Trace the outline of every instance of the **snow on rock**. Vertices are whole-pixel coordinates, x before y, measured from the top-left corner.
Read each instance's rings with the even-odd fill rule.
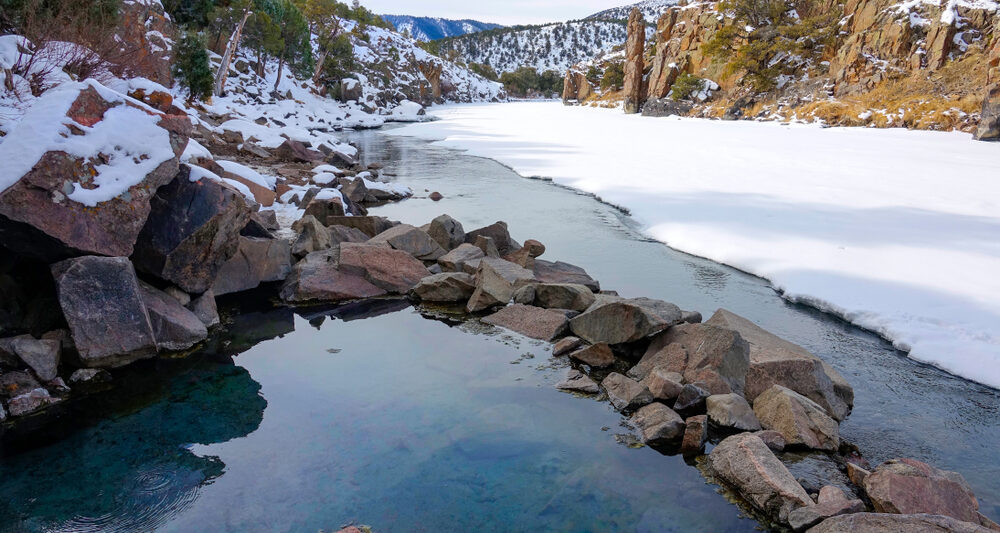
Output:
[[[426,115],[423,106],[418,103],[408,100],[403,100],[400,104],[393,108],[389,115],[390,119],[397,122],[418,122],[426,119]]]
[[[195,182],[201,179],[207,179],[226,184],[232,187],[241,193],[251,206],[257,203],[255,197],[249,188],[244,184],[236,180],[222,177],[209,170],[196,165],[189,165],[190,169],[189,177],[190,181]]]
[[[1000,168],[996,145],[972,142],[967,134],[922,131],[827,128],[805,125],[676,118],[651,119],[609,110],[563,106],[547,102],[527,103],[449,106],[432,110],[440,120],[408,126],[390,133],[440,140],[440,144],[498,160],[526,176],[548,176],[558,183],[591,192],[614,204],[628,207],[651,236],[677,249],[721,262],[769,279],[786,299],[819,307],[884,336],[915,358],[979,382],[1000,388],[1000,229]]]
[[[266,176],[261,174],[255,170],[239,163],[233,161],[223,160],[215,160],[225,171],[235,174],[267,189],[274,190],[277,180],[275,176]]]

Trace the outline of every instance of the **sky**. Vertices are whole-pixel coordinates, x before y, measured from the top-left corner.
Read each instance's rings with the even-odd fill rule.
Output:
[[[532,24],[562,21],[581,18],[608,8],[632,3],[636,0],[361,0],[362,5],[379,14],[391,14],[439,17],[457,19],[470,19],[507,25],[520,24]]]

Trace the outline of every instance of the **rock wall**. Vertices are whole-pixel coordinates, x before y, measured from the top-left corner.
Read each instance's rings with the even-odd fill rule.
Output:
[[[994,44],[988,58],[988,82],[987,94],[983,104],[982,115],[979,126],[974,137],[979,140],[1000,141],[1000,39],[994,39]]]
[[[176,29],[159,2],[146,2],[134,0],[128,0],[122,4],[122,20],[116,35],[126,53],[127,61],[121,61],[115,68],[116,74],[125,77],[143,77],[167,87],[173,84],[171,68],[173,42],[176,37]]]
[[[643,81],[645,42],[645,20],[638,8],[634,7],[631,12],[628,21],[627,30],[628,34],[625,52],[626,56],[624,71],[624,88],[625,98],[624,109],[626,113],[638,113],[645,99],[645,93],[643,85]]]
[[[592,89],[584,73],[571,69],[566,74],[564,81],[564,86],[562,99],[566,105],[572,101],[582,102],[588,98],[592,93]]]
[[[655,50],[649,74],[647,97],[651,99],[663,98],[667,96],[673,84],[681,73],[687,73],[705,76],[705,72],[711,67],[711,61],[700,49],[722,25],[714,3],[701,3],[688,6],[681,6],[670,8],[659,18],[655,35]],[[725,86],[723,80],[715,79],[721,85]]]

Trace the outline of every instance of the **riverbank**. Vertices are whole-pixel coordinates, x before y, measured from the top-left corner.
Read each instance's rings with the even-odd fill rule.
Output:
[[[764,277],[788,300],[814,306],[884,336],[912,357],[985,384],[1000,387],[1000,376],[993,371],[1000,359],[1000,287],[992,273],[1000,268],[1000,256],[993,242],[1000,229],[997,185],[985,178],[999,172],[994,144],[970,142],[965,134],[819,127],[806,125],[627,116],[615,111],[563,106],[551,103],[517,103],[502,107],[476,105],[439,108],[432,113],[444,119],[394,131],[398,135],[412,135],[499,161],[524,176],[549,178],[627,208],[652,237],[678,249]]]

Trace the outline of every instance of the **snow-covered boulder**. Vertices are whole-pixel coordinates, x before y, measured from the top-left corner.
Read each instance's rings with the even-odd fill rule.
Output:
[[[48,260],[82,254],[129,256],[149,212],[151,196],[177,174],[180,155],[184,152],[192,126],[187,115],[165,114],[138,101],[111,90],[92,80],[70,83],[48,92],[38,99],[0,144],[0,228],[5,247]]]

